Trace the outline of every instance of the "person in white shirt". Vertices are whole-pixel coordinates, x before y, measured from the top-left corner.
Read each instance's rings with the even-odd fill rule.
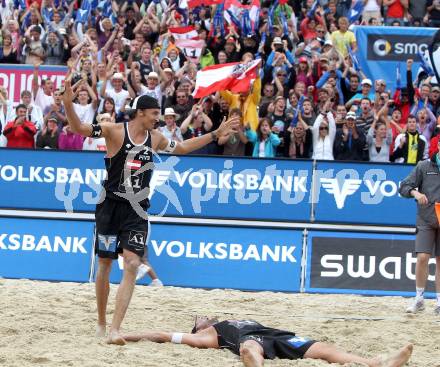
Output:
[[[84,141],[83,146],[83,150],[96,151],[107,151],[106,143],[105,142],[105,138],[102,137],[98,138],[87,137]],[[115,121],[114,121],[109,113],[102,113],[104,114],[99,114],[96,118],[98,124],[105,123],[115,123]]]
[[[115,111],[117,115],[120,111],[123,105],[124,107],[126,100],[130,97],[134,99],[135,95],[130,96],[130,94],[127,90],[123,89],[124,77],[121,73],[114,73],[111,79],[111,86],[113,87],[107,90],[107,80],[104,78],[101,89],[100,94],[102,98],[110,97],[114,100],[115,104]]]
[[[92,123],[95,113],[97,106],[97,98],[93,90],[85,80],[81,80],[77,85],[77,89],[75,95],[77,97],[78,103],[74,103],[74,109],[79,118],[82,123]],[[91,99],[91,103],[89,103],[89,98]]]
[[[41,108],[43,114],[47,113],[50,108],[50,106],[54,104],[53,92],[54,90],[54,84],[52,80],[48,79],[42,80],[40,87],[38,80],[39,67],[42,63],[38,62],[34,64],[32,88],[35,104]]]
[[[134,91],[137,95],[148,95],[154,98],[158,101],[160,106],[162,103],[162,91],[163,87],[160,83],[159,76],[156,72],[152,71],[147,76],[147,87],[141,83],[142,78],[140,73],[140,69],[139,63],[133,61],[132,65],[131,76],[131,80]]]
[[[175,113],[173,108],[166,108],[164,114],[164,120],[166,125],[161,127],[159,127],[159,131],[166,137],[170,140],[173,140],[178,142],[182,142],[183,138],[182,133],[180,129],[176,124],[176,120],[178,115]]]
[[[336,125],[335,120],[331,111],[330,110],[331,103],[331,99],[328,99],[324,105],[323,109],[315,121],[312,128],[313,140],[313,159],[328,160],[334,160],[333,152],[333,148],[336,132]]]

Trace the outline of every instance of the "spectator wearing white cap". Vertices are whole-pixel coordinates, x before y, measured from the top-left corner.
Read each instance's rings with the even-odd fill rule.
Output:
[[[159,76],[156,72],[152,71],[147,76],[146,86],[141,84],[140,82],[134,81],[133,87],[138,95],[147,95],[154,98],[158,101],[160,106],[162,103],[162,86],[159,81]],[[135,64],[137,63],[132,63]]]
[[[101,97],[105,98],[109,97],[113,99],[115,103],[115,110],[116,114],[118,114],[128,98],[130,98],[130,94],[127,90],[123,89],[124,80],[124,76],[120,73],[116,73],[111,76],[111,84],[112,88],[107,89],[107,79],[111,74],[111,70],[106,76],[103,81],[100,93]]]
[[[173,140],[179,142],[183,141],[183,138],[181,130],[176,124],[176,120],[178,116],[175,112],[173,108],[166,108],[163,117],[164,115],[165,126],[163,126],[159,127],[159,131],[166,137],[170,140]]]
[[[364,156],[363,150],[364,150],[366,139],[363,129],[359,129],[356,124],[357,115],[351,111],[346,114],[344,123],[341,129],[338,130],[335,137],[334,148],[334,156],[335,160],[339,160],[362,161]]]
[[[373,87],[372,81],[369,79],[363,79],[361,82],[361,92],[356,93],[347,103],[346,101],[346,108],[349,110],[353,104],[360,104],[361,100],[364,98],[366,98],[373,102],[375,101],[375,93],[373,89],[372,91],[372,85]]]

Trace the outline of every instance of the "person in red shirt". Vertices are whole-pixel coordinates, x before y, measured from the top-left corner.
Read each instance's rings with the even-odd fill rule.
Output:
[[[386,14],[386,25],[390,26],[394,22],[398,21],[400,23],[400,27],[404,25],[404,19],[406,11],[408,8],[408,0],[384,0],[383,5],[388,7]]]
[[[15,120],[8,123],[5,127],[3,133],[8,141],[6,146],[13,148],[35,148],[35,142],[34,137],[37,131],[35,125],[30,121],[26,121],[26,115],[27,109],[24,104],[21,104],[16,107],[16,114],[17,116]]]

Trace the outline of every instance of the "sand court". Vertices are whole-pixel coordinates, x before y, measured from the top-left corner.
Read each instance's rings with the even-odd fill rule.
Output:
[[[398,297],[367,297],[346,295],[292,294],[265,292],[244,292],[229,290],[208,290],[167,287],[157,288],[137,286],[123,325],[123,331],[152,330],[189,332],[193,324],[193,315],[204,314],[221,318],[253,319],[267,326],[294,331],[299,335],[337,344],[347,350],[367,356],[384,355],[397,349],[409,342],[414,343],[414,352],[408,366],[432,367],[440,365],[440,349],[438,334],[440,318],[433,316],[434,300],[428,300],[426,311],[418,316],[404,314],[408,299]],[[108,345],[94,336],[96,315],[94,284],[57,283],[23,280],[0,279],[0,366],[14,367],[31,366],[161,366],[242,366],[239,358],[227,350],[200,350],[181,345],[165,344],[156,344],[148,342],[131,343],[122,347]],[[275,360],[266,362],[265,366],[329,366],[327,362],[312,360]],[[109,300],[108,322],[113,311],[116,286],[112,285]]]

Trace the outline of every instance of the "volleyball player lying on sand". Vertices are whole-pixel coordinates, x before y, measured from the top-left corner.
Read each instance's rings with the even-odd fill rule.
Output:
[[[410,343],[391,356],[385,359],[375,358],[371,359],[365,358],[339,350],[333,345],[320,342],[297,336],[292,332],[269,328],[251,320],[228,320],[220,322],[216,319],[196,318],[195,325],[191,333],[143,332],[123,335],[124,340],[133,342],[144,340],[160,343],[170,342],[178,344],[184,344],[198,348],[225,348],[240,356],[246,367],[262,367],[265,359],[273,359],[277,357],[283,359],[295,359],[304,358],[321,359],[330,363],[359,363],[374,367],[384,366],[389,367],[396,367],[403,366],[410,358],[413,348]]]

